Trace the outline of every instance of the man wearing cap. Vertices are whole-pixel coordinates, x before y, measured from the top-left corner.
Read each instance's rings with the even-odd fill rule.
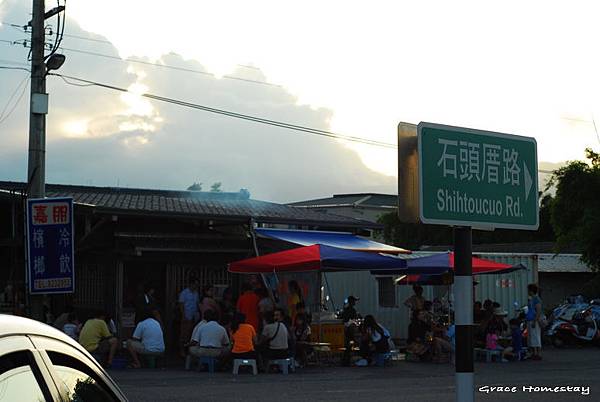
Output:
[[[360,316],[355,308],[356,302],[359,301],[359,298],[353,296],[349,296],[342,312],[340,316],[344,323],[346,323],[352,320],[359,318]]]

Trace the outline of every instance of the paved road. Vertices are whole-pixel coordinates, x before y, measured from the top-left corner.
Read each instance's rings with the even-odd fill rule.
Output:
[[[370,402],[389,401],[454,401],[454,368],[446,364],[435,364],[400,362],[393,368],[312,368],[287,376],[279,374],[242,375],[235,377],[228,373],[188,372],[176,369],[142,370],[112,370],[111,374],[119,384],[131,401],[283,401],[287,402],[304,401],[366,401]],[[477,387],[488,386],[516,387],[516,392],[476,392],[475,401],[600,401],[600,348],[566,350],[547,350],[541,362],[530,361],[507,363],[477,363],[475,380]],[[590,396],[577,393],[523,392],[522,386],[581,386],[590,387]]]

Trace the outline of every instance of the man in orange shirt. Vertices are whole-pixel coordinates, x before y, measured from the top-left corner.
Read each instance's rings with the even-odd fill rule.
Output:
[[[258,305],[260,300],[257,294],[253,291],[249,283],[244,283],[241,288],[242,292],[238,300],[237,305],[237,310],[241,313],[246,317],[246,323],[247,323],[253,326],[255,331],[258,331],[259,327],[259,312]]]

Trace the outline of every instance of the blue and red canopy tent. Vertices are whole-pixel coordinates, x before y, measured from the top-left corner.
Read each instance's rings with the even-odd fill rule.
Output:
[[[407,260],[395,256],[373,252],[357,251],[318,244],[316,244],[246,259],[231,263],[228,268],[229,272],[249,274],[294,272],[310,272],[369,271],[376,270],[380,272],[400,272],[404,274],[416,274],[421,273],[421,268],[408,268]],[[441,274],[447,271],[446,267],[432,268],[432,274]]]
[[[446,253],[420,257],[408,254],[399,254],[393,255],[380,252],[359,251],[318,244],[305,246],[246,259],[230,263],[228,267],[228,272],[244,274],[269,274],[307,272],[323,273],[330,272],[354,272],[367,271],[374,275],[398,276],[401,280],[396,280],[396,284],[447,285],[451,284],[451,274],[454,268],[454,253]],[[473,274],[501,274],[525,268],[521,265],[513,266],[473,257]],[[321,275],[319,275],[319,288],[321,288]]]
[[[256,274],[292,272],[310,272],[369,271],[375,275],[406,275],[410,283],[416,283],[422,277],[435,278],[454,269],[454,253],[451,252],[423,257],[415,257],[401,254],[393,255],[375,252],[358,251],[318,244],[307,246],[246,259],[229,264],[228,270],[233,273]],[[525,267],[519,265],[515,266],[477,258],[473,258],[473,274],[495,274],[511,272]]]
[[[373,270],[372,273],[379,275],[399,275],[404,277],[397,280],[395,284],[441,285],[446,283],[446,277],[435,272],[433,269],[438,270],[443,268],[445,273],[454,273],[454,252],[447,252],[445,253],[417,257],[407,256],[407,265],[412,271],[421,269],[419,273],[415,274],[406,274],[399,270],[395,272],[390,270],[384,271],[379,271]],[[472,275],[505,274],[526,268],[521,264],[513,265],[500,263],[493,261],[475,257],[472,257]]]

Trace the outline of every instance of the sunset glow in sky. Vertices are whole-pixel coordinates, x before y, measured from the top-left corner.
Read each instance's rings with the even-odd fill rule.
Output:
[[[536,137],[541,169],[553,169],[568,160],[583,159],[585,147],[600,149],[600,139],[593,124],[600,115],[600,58],[596,43],[600,30],[596,20],[600,7],[591,2],[506,1],[499,3],[475,1],[308,1],[299,2],[226,0],[215,2],[138,0],[68,1],[66,35],[62,47],[68,59],[59,72],[128,89],[129,94],[49,77],[50,109],[48,120],[48,181],[113,185],[117,183],[147,188],[185,188],[194,182],[222,182],[225,190],[251,189],[253,196],[267,200],[292,201],[344,192],[396,192],[397,152],[393,149],[326,138],[160,102],[139,96],[144,92],[211,107],[395,145],[398,122],[416,123],[423,121]],[[10,180],[25,180],[27,147],[27,96],[0,128],[0,168]],[[28,49],[11,43],[24,40],[28,34],[4,24],[0,28],[3,63],[21,63],[26,66]],[[26,73],[18,70],[3,70],[0,76],[0,104],[14,105]],[[0,20],[23,25],[30,17],[31,4],[17,0],[0,0]],[[177,66],[185,72],[121,60],[132,56],[145,62]],[[231,76],[260,83],[234,80]]]
[[[594,3],[560,3],[507,1],[495,5],[479,2],[399,2],[305,1],[292,6],[289,2],[267,1],[173,2],[109,0],[99,7],[97,2],[84,1],[69,3],[69,14],[86,29],[105,36],[119,49],[121,56],[146,56],[156,59],[171,51],[198,60],[216,75],[226,75],[239,64],[250,64],[261,69],[269,81],[283,85],[298,97],[299,103],[332,109],[331,129],[339,133],[394,143],[396,139],[396,126],[399,121],[430,121],[537,137],[539,147],[539,160],[553,162],[583,158],[584,147],[600,145],[591,120],[600,114],[599,81],[600,60],[594,39],[600,37]],[[396,171],[395,151],[352,144],[369,167],[392,176]]]

